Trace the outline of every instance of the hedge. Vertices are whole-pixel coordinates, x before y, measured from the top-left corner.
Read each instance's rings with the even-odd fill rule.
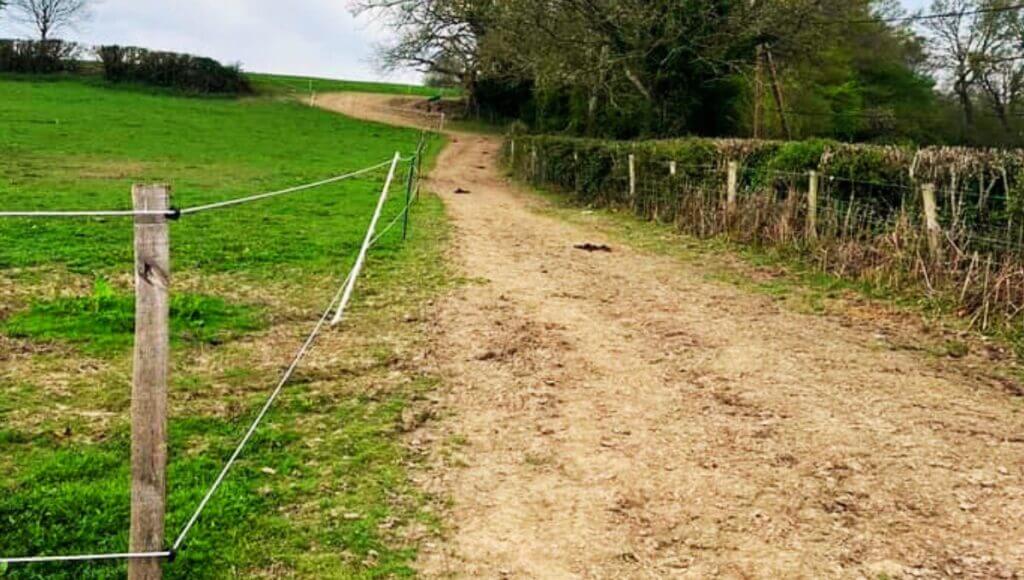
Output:
[[[153,51],[137,47],[103,46],[95,50],[103,64],[105,78],[112,82],[134,82],[177,89],[186,92],[204,94],[247,94],[252,92],[250,84],[238,66],[225,66],[212,59],[185,54]]]
[[[78,60],[83,51],[80,45],[62,40],[48,40],[44,41],[28,40],[0,39],[0,72],[45,74],[75,70],[78,64]]]
[[[1024,317],[1024,151],[855,145],[822,140],[791,142],[692,138],[652,141],[622,142],[547,135],[528,135],[515,131],[506,137],[503,154],[515,176],[565,193],[581,204],[624,209],[648,219],[674,224],[679,230],[701,237],[722,236],[739,243],[770,247],[795,255],[828,272],[889,287],[925,289],[925,295],[953,303],[975,323],[988,329],[1001,320],[1018,330]],[[929,228],[923,209],[923,184],[935,185],[939,229]],[[738,166],[735,200],[730,201],[727,187],[730,164]],[[811,170],[819,175],[816,204],[810,204]]]

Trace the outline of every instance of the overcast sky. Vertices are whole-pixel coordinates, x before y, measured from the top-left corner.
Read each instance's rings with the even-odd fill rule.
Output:
[[[92,19],[77,30],[65,31],[61,36],[92,44],[111,44],[132,45],[209,56],[227,63],[241,62],[246,71],[280,73],[360,80],[387,80],[395,82],[416,82],[420,75],[406,73],[386,77],[372,65],[374,46],[388,37],[382,27],[366,18],[355,19],[349,12],[347,0],[101,0],[96,3]],[[0,36],[26,36],[30,31],[11,24],[8,19],[0,16]],[[900,0],[909,10],[925,7],[931,0]]]
[[[209,56],[227,63],[241,62],[245,70],[361,80],[373,80],[385,78],[372,64],[373,46],[388,37],[380,25],[365,17],[356,19],[349,13],[347,0],[101,0],[96,2],[91,19],[76,30],[64,31],[59,35],[91,44],[113,44],[132,45]],[[0,36],[24,36],[31,31],[10,22],[9,16],[0,16]],[[407,73],[386,78],[396,82],[416,80],[418,75]]]

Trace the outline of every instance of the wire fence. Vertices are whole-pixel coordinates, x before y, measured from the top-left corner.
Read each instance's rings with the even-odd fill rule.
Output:
[[[575,152],[562,147],[545,148],[527,139],[508,138],[502,154],[515,178],[569,193],[576,201],[590,206],[626,209],[640,217],[674,226],[679,231],[702,238],[720,237],[739,244],[770,248],[807,261],[823,272],[909,292],[923,291],[925,296],[956,304],[956,310],[982,330],[1024,321],[1024,218],[1019,217],[1020,204],[1000,193],[993,179],[959,183],[950,181],[935,183],[910,179],[895,181],[857,178],[853,176],[746,167],[739,163],[691,164],[647,157],[624,148],[621,154],[592,158],[584,145]]]
[[[115,217],[141,217],[154,216],[173,219],[257,202],[276,197],[310,190],[373,173],[387,167],[389,171],[381,189],[375,211],[369,223],[363,243],[350,269],[252,421],[186,523],[168,548],[160,550],[66,555],[51,555],[0,557],[0,573],[5,566],[50,563],[81,563],[85,562],[158,560],[173,561],[178,553],[186,547],[188,539],[223,483],[296,371],[315,346],[317,339],[332,320],[338,323],[346,312],[367,253],[401,222],[407,226],[412,207],[419,199],[422,164],[430,134],[424,130],[413,155],[405,157],[398,153],[390,160],[321,180],[274,191],[254,194],[214,203],[167,211],[110,210],[36,211],[24,210],[0,211],[0,218],[21,219]],[[404,163],[408,165],[404,200],[398,213],[383,229],[377,227],[385,203],[388,199],[399,167]]]

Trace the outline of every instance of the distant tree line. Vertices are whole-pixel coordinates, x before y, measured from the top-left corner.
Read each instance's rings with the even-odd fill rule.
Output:
[[[467,92],[473,111],[522,119],[536,130],[621,138],[695,135],[782,138],[821,136],[850,141],[989,144],[1020,144],[1024,121],[1024,11],[1011,0],[936,0],[926,14],[904,14],[896,0],[403,0],[352,0],[355,12],[381,15],[396,33],[396,41],[381,50],[384,68],[417,68],[436,84],[457,81]]]
[[[52,38],[54,32],[74,26],[90,16],[91,0],[0,0],[0,14],[6,7],[12,19],[32,28],[38,35],[38,40],[0,40],[0,72],[31,73],[56,73],[76,70],[83,56],[91,52],[101,60],[105,78],[112,82],[131,82],[170,88],[190,93],[209,94],[243,94],[252,92],[250,85],[238,66],[226,66],[212,59],[184,54],[153,51],[135,47],[105,46],[92,50],[75,43]]]
[[[174,89],[185,93],[204,94],[247,94],[253,92],[250,83],[237,65],[226,66],[212,59],[185,54],[155,51],[135,47],[103,46],[92,51],[100,60],[104,77],[108,81],[116,83],[128,82]],[[79,68],[82,57],[90,51],[79,44],[56,39],[38,40],[20,40],[0,39],[0,72],[46,74],[75,71]]]
[[[246,94],[252,92],[249,82],[238,66],[225,66],[213,59],[178,53],[151,51],[137,47],[101,46],[96,51],[102,63],[105,78],[112,82],[133,82],[176,89],[181,91],[205,94]]]

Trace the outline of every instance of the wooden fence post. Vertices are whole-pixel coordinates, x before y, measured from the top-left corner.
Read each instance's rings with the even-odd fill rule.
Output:
[[[135,217],[135,291],[136,303],[131,422],[132,439],[131,452],[132,471],[130,548],[132,552],[163,551],[164,531],[167,449],[167,394],[169,359],[169,298],[170,264],[169,229],[167,217],[162,215],[141,215]],[[136,211],[165,211],[170,209],[170,188],[162,185],[146,186],[133,186],[133,204]],[[161,560],[155,558],[130,560],[127,574],[130,580],[159,580],[162,576]]]
[[[937,207],[935,191],[935,185],[931,183],[925,183],[921,188],[926,221],[925,224],[930,254],[933,260],[937,260],[941,255],[941,227],[938,220]]]
[[[735,211],[737,203],[739,170],[739,164],[735,160],[728,163],[727,186],[727,210],[730,214]]]
[[[574,162],[573,169],[573,183],[574,191],[579,191],[579,154],[577,150],[574,150],[573,155]]]
[[[809,181],[808,198],[806,222],[806,233],[807,237],[813,239],[817,238],[817,225],[818,201],[820,178],[818,172],[812,170],[809,174]]]
[[[442,111],[440,115],[440,131],[443,132],[445,128],[446,117],[446,113]]]
[[[536,145],[533,145],[531,152],[531,178],[535,184],[537,181],[537,174],[538,156],[536,148]]]
[[[516,145],[515,139],[512,139],[510,143],[510,166],[514,174],[515,170]]]
[[[411,160],[407,178],[405,196],[405,208],[403,216],[403,229],[402,233],[403,241],[407,240],[410,222],[410,218],[414,177],[415,172],[418,164],[419,152]]]
[[[628,157],[629,171],[629,195],[631,200],[635,200],[636,196],[636,174],[635,155],[630,153]]]
[[[674,177],[675,176],[677,175],[677,161],[673,160],[669,162],[669,169],[670,175]]]

